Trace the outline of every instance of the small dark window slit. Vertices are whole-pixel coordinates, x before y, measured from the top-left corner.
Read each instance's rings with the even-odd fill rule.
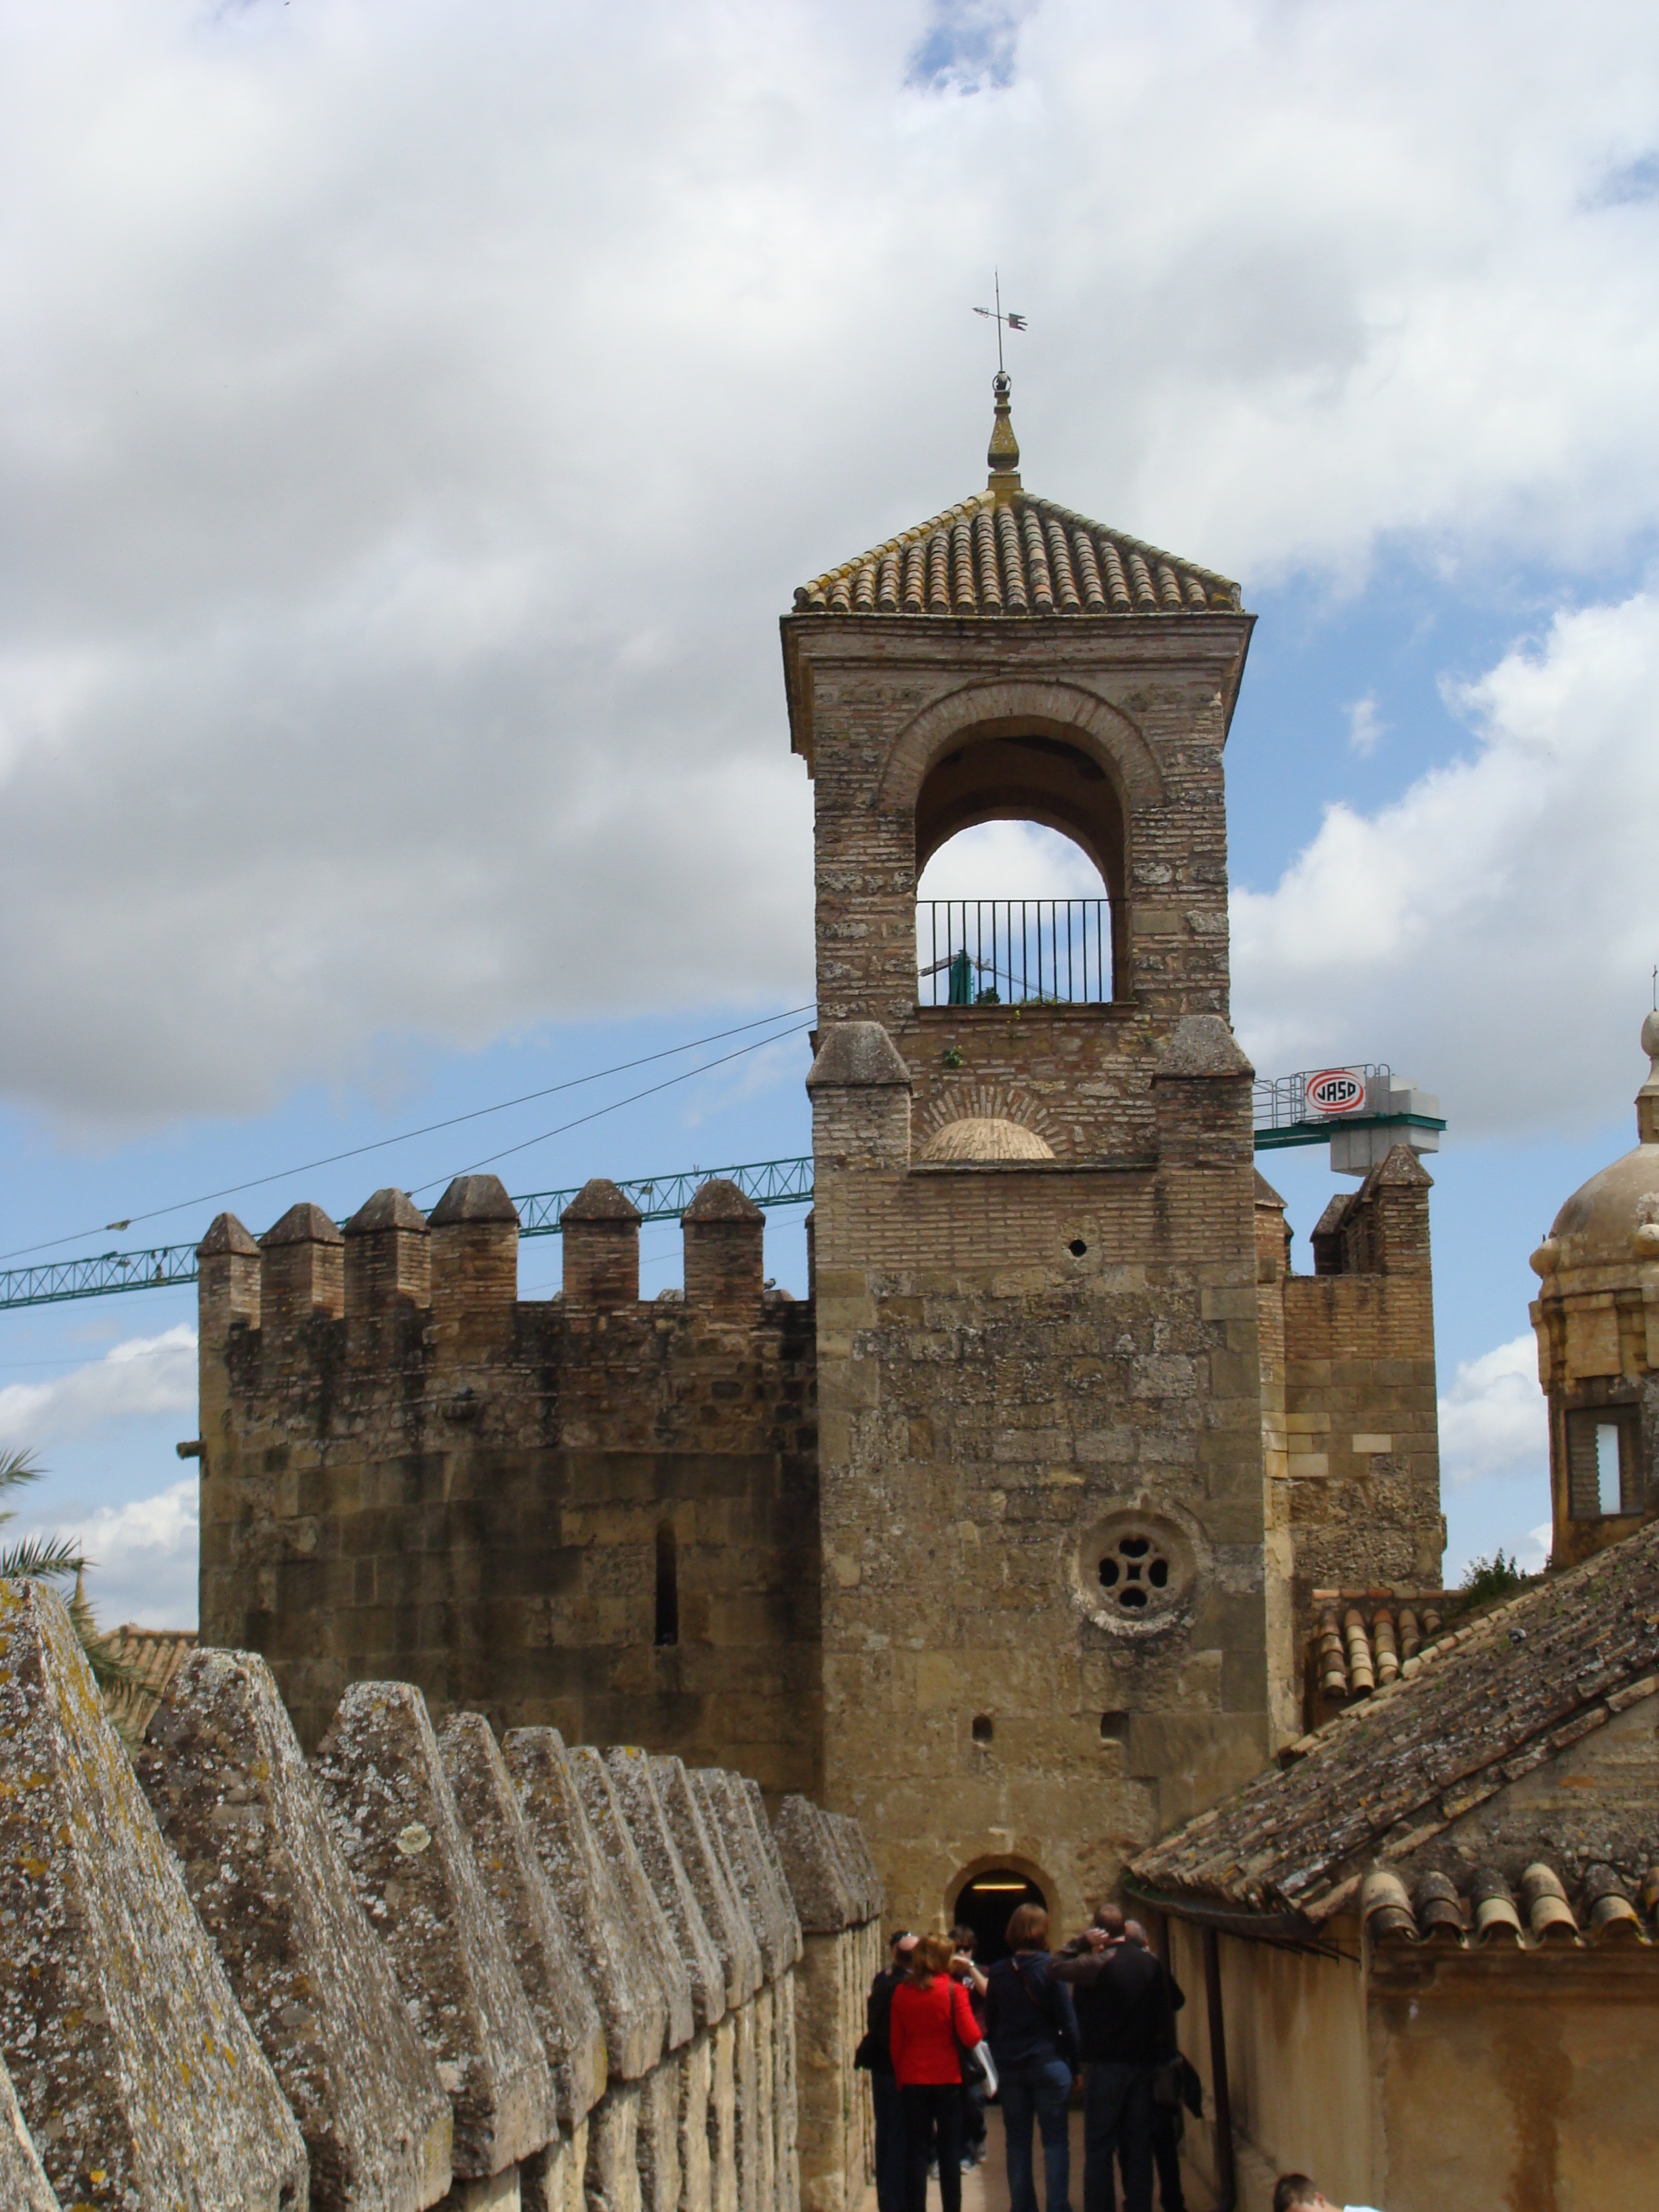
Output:
[[[659,1647],[676,1645],[679,1636],[678,1585],[677,1539],[672,1525],[665,1521],[659,1525],[656,1536],[655,1626],[654,1643]]]
[[[1079,1259],[1086,1255],[1088,1248],[1085,1240],[1079,1237],[1070,1241],[1067,1249],[1072,1255]]]

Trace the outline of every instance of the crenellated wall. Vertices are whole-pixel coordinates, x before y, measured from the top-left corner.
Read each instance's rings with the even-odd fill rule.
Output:
[[[264,1661],[251,1652],[198,1649],[170,1682],[133,1766],[108,1722],[60,1601],[40,1584],[0,1583],[0,2107],[15,2095],[21,2125],[0,2130],[3,2201],[30,2209],[234,2204],[251,2212],[801,2212],[803,2172],[809,2208],[856,2205],[869,2176],[868,2089],[851,2068],[851,2022],[871,1973],[881,1892],[856,1829],[791,1797],[775,1835],[752,1781],[633,1751],[568,1747],[554,1729],[531,1726],[499,1744],[481,1715],[458,1711],[441,1737],[413,1685],[364,1680],[348,1691],[307,1763]]]
[[[1257,1265],[1270,1527],[1282,1532],[1298,1652],[1318,1621],[1316,1591],[1437,1589],[1445,1537],[1441,1510],[1429,1206],[1431,1180],[1416,1156],[1401,1144],[1353,1190],[1334,1197],[1312,1232],[1314,1273],[1290,1273],[1281,1198],[1257,1176]],[[1291,1712],[1300,1707],[1300,1684],[1293,1674],[1285,1682]]]
[[[564,1290],[549,1301],[517,1297],[518,1219],[497,1178],[474,1175],[453,1182],[427,1221],[401,1192],[378,1192],[341,1231],[315,1206],[295,1206],[257,1243],[232,1216],[221,1215],[199,1249],[202,1513],[201,1617],[204,1640],[266,1655],[304,1742],[313,1744],[351,1681],[395,1675],[417,1683],[439,1717],[459,1706],[484,1711],[496,1729],[552,1725],[571,1738],[641,1741],[692,1762],[740,1765],[772,1792],[817,1790],[820,1767],[815,1356],[810,1308],[763,1286],[763,1216],[732,1184],[706,1184],[684,1217],[685,1290],[643,1303],[638,1297],[639,1215],[612,1184],[592,1182],[564,1215]]]

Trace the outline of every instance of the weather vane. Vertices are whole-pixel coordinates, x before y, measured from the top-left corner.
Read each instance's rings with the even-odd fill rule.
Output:
[[[977,315],[994,321],[997,325],[1000,375],[1006,373],[1003,357],[1003,330],[1005,325],[1010,331],[1024,331],[1027,328],[1026,318],[1022,314],[1004,312],[1000,307],[1000,271],[994,271],[995,307],[992,309],[976,307],[974,311]]]

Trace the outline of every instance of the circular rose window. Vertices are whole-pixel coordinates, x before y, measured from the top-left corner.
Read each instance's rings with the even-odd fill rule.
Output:
[[[1151,1534],[1135,1532],[1123,1534],[1098,1562],[1098,1580],[1103,1589],[1109,1593],[1109,1601],[1126,1613],[1138,1613],[1148,1611],[1170,1588],[1171,1573],[1170,1559]]]
[[[1083,1608],[1099,1626],[1122,1632],[1148,1633],[1169,1626],[1185,1613],[1195,1579],[1196,1564],[1193,1542],[1184,1530],[1164,1515],[1147,1511],[1121,1511],[1096,1525],[1079,1547],[1075,1565],[1077,1593]]]

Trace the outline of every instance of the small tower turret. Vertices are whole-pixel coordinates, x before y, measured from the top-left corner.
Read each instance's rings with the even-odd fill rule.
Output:
[[[1638,1145],[1593,1177],[1565,1204],[1530,1262],[1540,1279],[1540,1295],[1529,1309],[1538,1341],[1540,1380],[1549,1402],[1553,1563],[1573,1565],[1659,1515],[1659,1013],[1648,1014],[1640,1036],[1650,1069],[1636,1097]]]

